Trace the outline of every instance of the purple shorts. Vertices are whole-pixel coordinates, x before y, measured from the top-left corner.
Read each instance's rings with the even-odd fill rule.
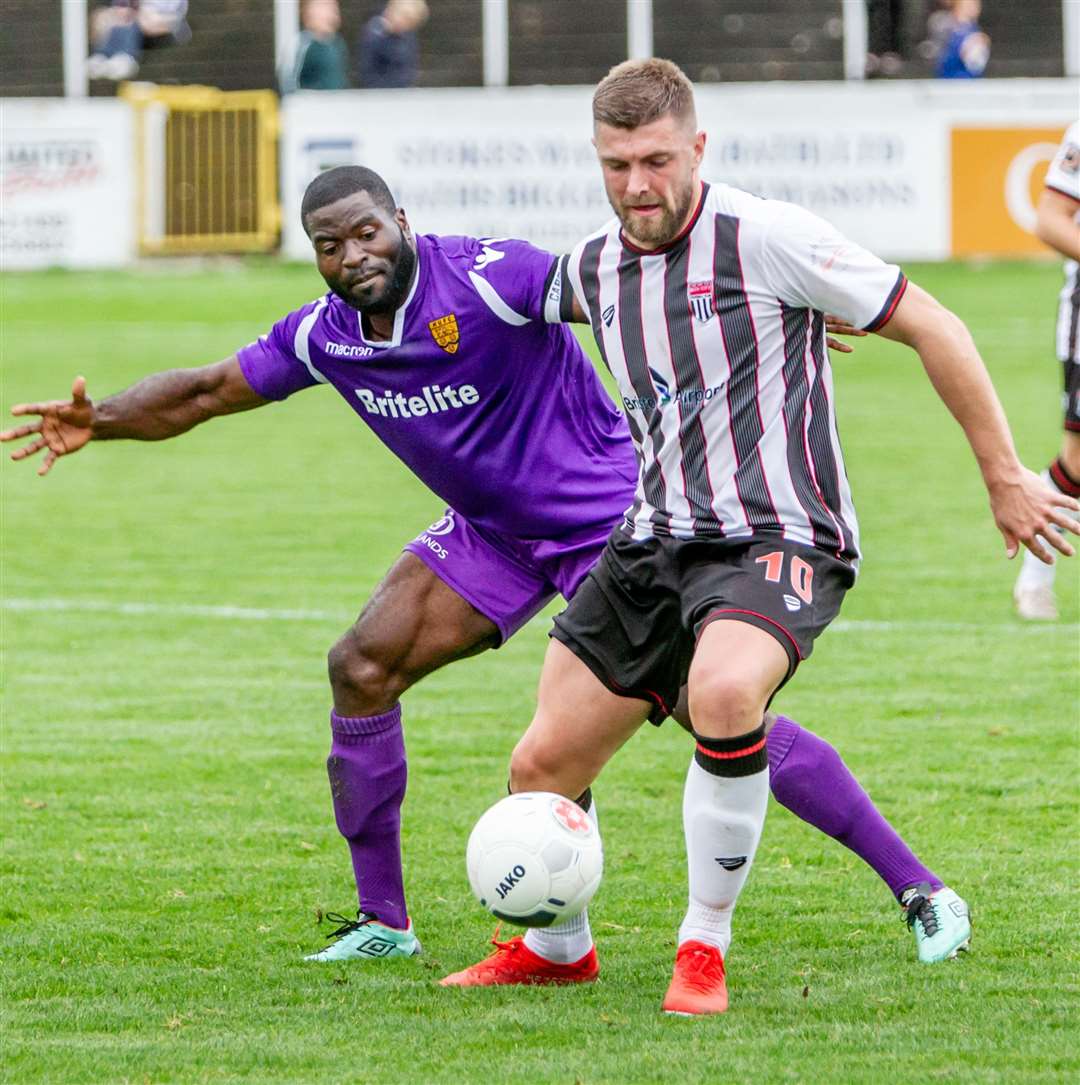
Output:
[[[445,583],[497,626],[503,643],[559,593],[568,601],[599,557],[610,534],[610,526],[583,533],[580,537],[568,540],[527,541],[478,528],[452,509],[403,548],[421,559]]]

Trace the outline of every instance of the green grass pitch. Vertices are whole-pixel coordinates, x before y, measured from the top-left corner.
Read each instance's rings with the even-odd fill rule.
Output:
[[[947,966],[922,967],[885,887],[849,853],[773,805],[756,867],[740,904],[730,962],[732,1012],[715,1020],[667,1019],[659,1013],[686,891],[679,802],[689,746],[677,727],[645,728],[612,763],[597,788],[608,870],[593,910],[602,980],[588,989],[443,991],[434,981],[482,955],[494,927],[470,897],[462,863],[467,829],[502,791],[508,754],[530,715],[546,631],[538,619],[505,648],[437,673],[404,699],[411,779],[405,814],[406,883],[425,956],[387,966],[311,967],[298,959],[324,943],[318,913],[355,907],[346,851],[333,825],[323,763],[329,741],[324,656],[404,542],[441,514],[440,502],[409,477],[330,390],[310,391],[291,402],[211,424],[171,443],[94,445],[39,480],[26,463],[3,466],[3,713],[2,1080],[15,1083],[693,1082],[1076,1081],[1078,566],[1059,572],[1060,625],[1024,626],[1010,613],[1013,578],[962,435],[933,395],[914,355],[880,340],[863,340],[854,356],[835,359],[841,430],[864,533],[864,570],[841,615],[778,705],[835,743],[875,798],[927,861],[971,902],[976,930],[972,954]],[[65,395],[76,372],[100,396],[160,368],[214,361],[257,335],[281,314],[322,292],[313,269],[256,262],[191,271],[4,276],[1,404]],[[968,320],[999,388],[1026,463],[1041,469],[1058,449],[1060,377],[1051,342],[1060,271],[1055,264],[913,267],[910,273]]]

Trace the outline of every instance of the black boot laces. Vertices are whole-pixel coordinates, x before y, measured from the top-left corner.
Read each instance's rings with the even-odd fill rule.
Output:
[[[928,938],[932,937],[939,931],[939,923],[935,907],[929,896],[918,890],[906,904],[906,922],[909,928],[913,929],[916,921],[921,922],[925,933]]]
[[[344,937],[354,932],[363,926],[373,921],[375,917],[359,912],[355,920],[349,919],[337,913],[325,913],[324,917],[327,921],[338,924],[338,928],[326,935],[326,939],[335,939]]]

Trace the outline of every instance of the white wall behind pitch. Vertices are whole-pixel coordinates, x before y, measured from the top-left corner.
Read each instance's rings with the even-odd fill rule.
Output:
[[[311,251],[298,219],[303,188],[320,169],[339,163],[361,163],[383,174],[418,231],[524,237],[557,252],[600,227],[609,216],[591,143],[590,87],[535,87],[530,88],[382,91],[296,94],[283,101],[282,154],[283,250],[288,257],[308,259]],[[1077,83],[1069,80],[1013,80],[954,84],[942,82],[700,85],[696,90],[699,122],[708,134],[704,177],[801,204],[833,221],[843,232],[882,255],[893,259],[945,259],[950,251],[950,189],[949,134],[952,124],[1065,125],[1077,115]]]

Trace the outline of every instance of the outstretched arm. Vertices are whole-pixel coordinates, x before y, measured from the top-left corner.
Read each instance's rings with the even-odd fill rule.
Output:
[[[1050,524],[1077,533],[1076,522],[1065,509],[1080,509],[1079,503],[1052,490],[1035,474],[1024,467],[1018,459],[1005,415],[984,365],[964,322],[911,282],[891,318],[877,333],[915,349],[936,391],[965,432],[982,473],[997,526],[1004,537],[1009,558],[1015,556],[1021,543],[1046,563],[1053,560],[1043,544],[1044,540],[1069,557],[1074,549],[1059,532],[1050,529]]]
[[[12,453],[12,459],[19,460],[46,449],[38,474],[45,475],[59,457],[78,451],[92,439],[103,440],[123,438],[152,441],[174,437],[211,418],[252,409],[270,402],[255,392],[247,382],[235,357],[199,368],[164,371],[147,377],[123,391],[95,403],[87,397],[84,377],[74,379],[71,399],[13,406],[13,416],[39,415],[39,420],[0,433],[0,442],[28,437],[35,438]]]
[[[1047,187],[1041,194],[1037,205],[1036,234],[1042,241],[1069,259],[1080,261],[1080,226],[1074,218],[1080,209],[1080,204],[1070,196]]]

